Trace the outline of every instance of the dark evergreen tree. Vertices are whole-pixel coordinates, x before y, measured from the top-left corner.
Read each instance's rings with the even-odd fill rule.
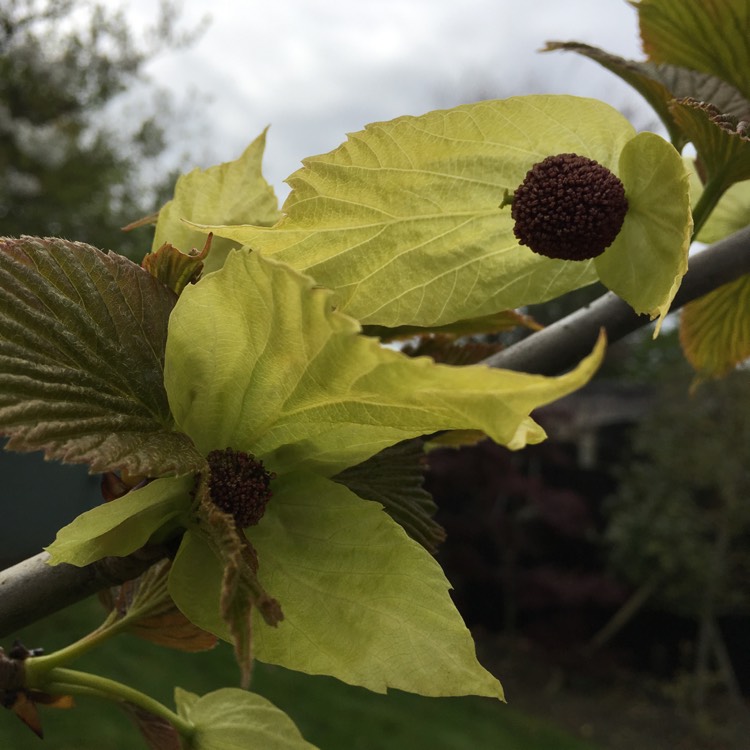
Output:
[[[140,119],[113,129],[102,113],[119,96],[142,81],[143,66],[158,50],[187,41],[175,32],[175,9],[170,3],[160,3],[156,25],[143,36],[136,36],[120,10],[76,0],[7,0],[0,5],[0,209],[0,235],[13,236],[28,234],[67,237],[133,255],[147,250],[148,238],[143,233],[125,234],[120,227],[158,208],[158,188],[143,185],[141,164],[158,156],[166,146],[165,131],[169,108],[154,112],[145,107]]]

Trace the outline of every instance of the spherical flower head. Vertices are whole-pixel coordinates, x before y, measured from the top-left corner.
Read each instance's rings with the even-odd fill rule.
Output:
[[[576,154],[567,153],[548,157],[531,167],[512,199],[511,216],[515,222],[514,233],[520,243],[537,253],[551,258],[567,260],[586,260],[600,255],[614,241],[622,226],[628,207],[624,186],[617,176],[596,161]]]
[[[253,455],[227,448],[220,450],[213,450],[208,454],[207,459],[210,469],[209,490],[212,501],[222,510],[234,517],[238,527],[243,528],[257,524],[263,516],[267,504],[271,497],[270,483],[275,475],[266,471],[261,461],[255,459]]]

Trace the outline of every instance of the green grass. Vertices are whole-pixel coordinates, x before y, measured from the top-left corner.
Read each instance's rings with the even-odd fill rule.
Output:
[[[595,748],[496,701],[474,697],[433,699],[395,691],[385,696],[343,684],[330,678],[309,676],[258,663],[253,676],[253,688],[291,715],[306,738],[324,750],[593,750]],[[131,636],[121,636],[75,663],[73,667],[103,674],[133,685],[173,707],[172,694],[174,684],[199,694],[237,683],[238,673],[229,648],[223,645],[211,652],[192,655],[164,650]],[[80,698],[74,710],[41,709],[45,738],[42,744],[9,712],[0,713],[0,747],[4,750],[102,750],[145,750],[145,745],[128,718],[111,703]],[[27,647],[43,646],[48,653],[75,640],[100,622],[103,610],[91,599],[32,626],[18,635]],[[10,646],[12,636],[3,645]]]

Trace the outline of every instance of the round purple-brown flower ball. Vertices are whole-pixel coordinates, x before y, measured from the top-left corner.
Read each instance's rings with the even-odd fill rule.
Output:
[[[206,458],[210,469],[209,484],[209,491],[212,501],[223,511],[233,516],[238,527],[243,528],[257,524],[263,516],[267,504],[271,497],[270,483],[275,476],[264,468],[263,463],[250,454],[228,448],[211,451]]]
[[[593,160],[576,154],[566,153],[548,157],[531,168],[512,197],[511,215],[514,221],[514,233],[521,245],[526,245],[534,252],[551,258],[567,260],[586,260],[600,255],[614,241],[622,226],[628,207],[623,184],[610,170]]]

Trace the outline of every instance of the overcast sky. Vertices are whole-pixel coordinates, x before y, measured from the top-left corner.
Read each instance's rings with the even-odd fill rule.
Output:
[[[183,0],[183,26],[206,26],[198,41],[187,49],[165,53],[149,66],[148,73],[182,104],[178,138],[189,146],[193,160],[202,166],[235,158],[266,125],[270,125],[264,172],[282,198],[287,192],[282,180],[296,169],[303,157],[329,151],[343,141],[347,132],[359,130],[367,123],[477,100],[527,93],[567,93],[600,98],[625,111],[639,128],[656,124],[640,97],[597,64],[571,53],[537,53],[546,40],[583,41],[629,58],[642,58],[635,10],[623,0],[422,0],[211,0]],[[136,29],[154,20],[153,0],[130,0],[127,13]]]

